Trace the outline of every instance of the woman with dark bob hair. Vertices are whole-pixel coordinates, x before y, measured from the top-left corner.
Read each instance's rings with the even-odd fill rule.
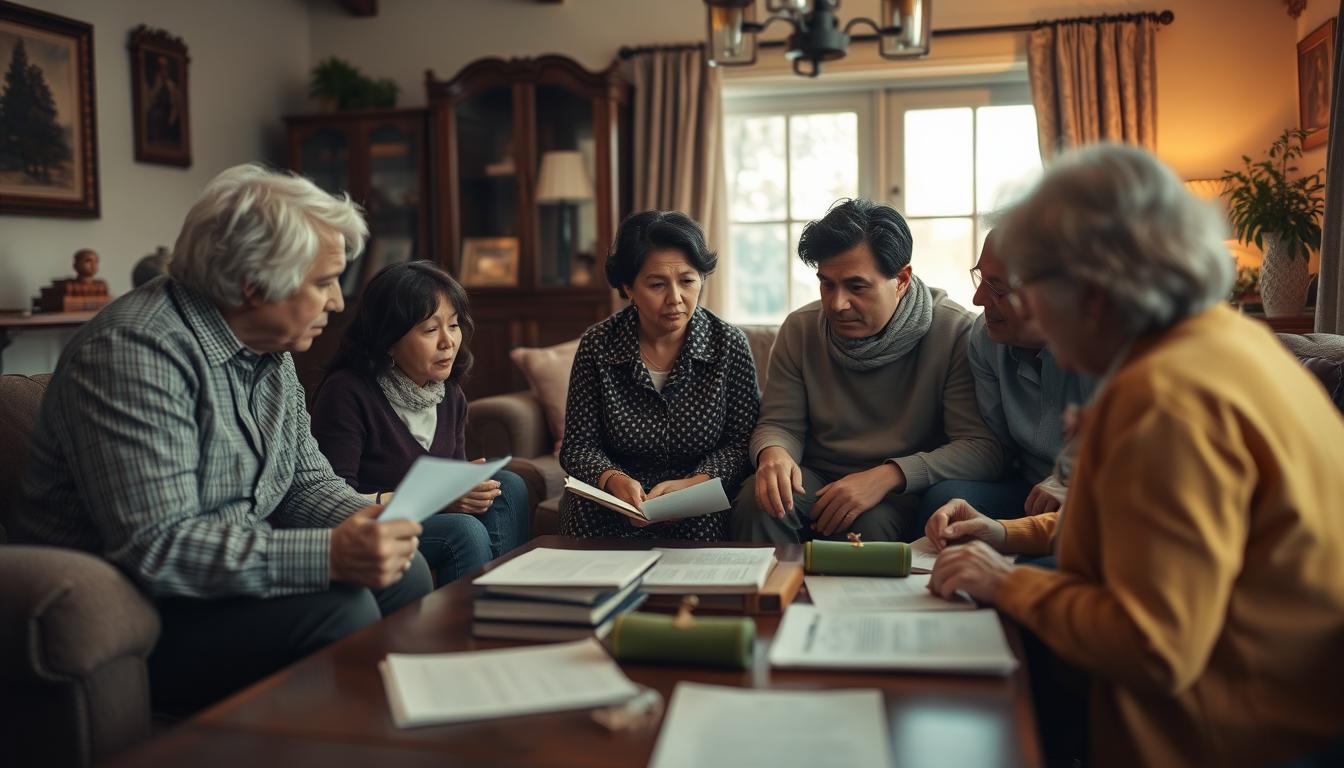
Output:
[[[606,265],[607,280],[631,305],[588,329],[581,339],[571,373],[560,462],[566,473],[639,507],[646,500],[718,477],[730,499],[749,471],[747,445],[759,413],[760,399],[753,360],[744,333],[698,304],[706,277],[715,270],[716,256],[707,246],[701,228],[680,212],[648,211],[631,215],[621,223]],[[724,538],[726,511],[656,524],[644,524],[567,493],[560,507],[561,532],[582,537],[651,537],[713,541]]]
[[[448,274],[427,261],[417,261],[384,267],[369,283],[342,342],[341,351],[317,393],[312,416],[312,432],[337,475],[378,503],[385,503],[418,456],[465,459],[466,400],[459,385],[472,365],[469,346],[474,329],[465,292]],[[525,484],[516,474],[503,470],[424,522],[419,548],[441,584],[456,579],[527,540],[529,511]]]

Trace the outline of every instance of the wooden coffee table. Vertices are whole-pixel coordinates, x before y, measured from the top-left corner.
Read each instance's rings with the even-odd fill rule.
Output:
[[[625,767],[647,765],[657,739],[657,728],[610,734],[582,711],[402,730],[392,724],[377,663],[388,653],[427,653],[503,647],[510,643],[472,639],[470,632],[473,590],[467,578],[434,591],[422,600],[227,699],[110,763],[114,767],[180,765],[192,768],[284,766],[376,766],[380,768],[457,765]],[[883,692],[897,766],[1034,766],[1042,763],[1024,666],[1005,678],[881,673],[771,670],[767,660],[768,646],[780,618],[760,616],[754,667],[747,671],[626,664],[622,668],[633,681],[659,690],[668,702],[678,680],[730,686],[785,689],[877,688]],[[485,569],[535,547],[590,549],[645,548],[679,544],[647,541],[583,540],[545,535]],[[1004,623],[1018,660],[1024,659],[1016,626]],[[801,560],[801,546],[779,547],[780,560]],[[806,722],[780,722],[780,729],[807,728]]]

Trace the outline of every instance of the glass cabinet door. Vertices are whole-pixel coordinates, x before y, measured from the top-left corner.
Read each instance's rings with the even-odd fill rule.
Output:
[[[608,245],[596,242],[596,209],[594,200],[595,150],[593,105],[591,100],[557,85],[539,85],[536,89],[537,180],[535,197],[538,264],[537,279],[542,286],[585,286],[597,283],[600,276],[594,274],[597,249]]]
[[[459,248],[459,277],[466,286],[518,286],[520,264],[518,160],[513,127],[514,113],[512,88],[507,85],[485,89],[457,105],[454,114],[457,142]]]
[[[301,142],[300,161],[300,172],[325,191],[334,194],[352,193],[351,152],[351,132],[342,127],[324,127],[315,131]],[[356,259],[348,264],[341,278],[343,294],[348,298],[357,294],[359,289],[359,277],[362,272],[362,259]]]
[[[369,134],[369,194],[366,204],[366,213],[373,238],[366,251],[365,280],[369,279],[388,264],[409,261],[422,256],[425,245],[419,242],[421,230],[420,211],[422,150],[418,132],[402,124],[375,124]]]

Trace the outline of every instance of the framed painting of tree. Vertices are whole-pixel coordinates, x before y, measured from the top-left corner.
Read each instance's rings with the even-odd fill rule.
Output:
[[[95,112],[93,30],[89,24],[0,0],[0,214],[39,215],[97,218],[100,213]]]

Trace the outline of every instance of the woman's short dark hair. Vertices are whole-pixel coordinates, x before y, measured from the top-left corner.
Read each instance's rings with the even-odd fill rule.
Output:
[[[391,265],[380,270],[368,283],[342,340],[340,351],[328,374],[345,368],[374,380],[393,366],[391,349],[404,335],[436,312],[441,297],[445,297],[455,310],[462,333],[462,340],[448,381],[456,383],[469,373],[472,363],[470,344],[474,328],[465,291],[450,275],[429,261],[413,261]]]
[[[893,278],[910,263],[913,244],[912,235],[904,218],[891,206],[859,198],[838,201],[821,219],[810,222],[803,228],[798,245],[798,255],[805,264],[814,268],[821,262],[852,249],[862,243],[867,243],[882,274],[889,279]]]
[[[717,255],[707,247],[703,229],[687,215],[681,212],[652,210],[631,214],[622,221],[607,259],[605,269],[607,281],[624,298],[628,298],[623,286],[632,284],[651,252],[673,248],[683,253],[688,262],[704,278],[716,269]]]

